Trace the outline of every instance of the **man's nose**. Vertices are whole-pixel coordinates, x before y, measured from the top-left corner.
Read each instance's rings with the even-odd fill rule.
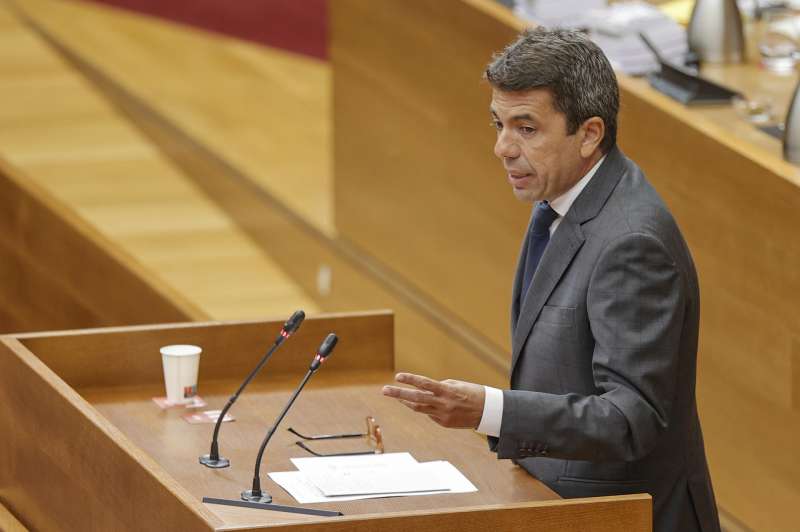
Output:
[[[507,159],[505,158],[513,159],[519,157],[519,147],[510,137],[510,135],[506,129],[498,133],[494,149],[494,152],[497,157],[501,159]]]

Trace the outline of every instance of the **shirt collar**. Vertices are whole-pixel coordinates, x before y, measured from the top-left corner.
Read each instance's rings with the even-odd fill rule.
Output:
[[[561,217],[565,216],[572,205],[606,158],[605,154],[579,181],[563,194],[549,202],[551,207]]]

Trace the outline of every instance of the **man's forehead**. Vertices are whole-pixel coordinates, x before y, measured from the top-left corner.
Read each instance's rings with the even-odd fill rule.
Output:
[[[549,90],[545,88],[539,88],[523,91],[505,91],[497,89],[493,89],[492,94],[492,99],[490,105],[490,112],[494,114],[503,114],[510,113],[515,115],[532,113],[537,114],[552,108],[552,98]]]

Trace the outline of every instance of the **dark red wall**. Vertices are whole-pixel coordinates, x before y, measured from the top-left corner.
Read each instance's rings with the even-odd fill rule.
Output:
[[[327,9],[327,0],[88,0],[152,15],[231,36],[289,50],[321,59],[327,59],[328,30]]]

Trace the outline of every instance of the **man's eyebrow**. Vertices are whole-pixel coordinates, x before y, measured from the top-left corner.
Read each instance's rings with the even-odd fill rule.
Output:
[[[511,117],[511,121],[528,120],[534,120],[533,116],[528,113],[522,113],[524,114],[515,115]],[[500,119],[494,109],[490,108],[489,110],[492,117]]]

